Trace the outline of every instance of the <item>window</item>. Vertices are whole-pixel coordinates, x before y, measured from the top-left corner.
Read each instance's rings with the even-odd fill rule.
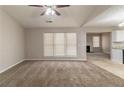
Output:
[[[76,33],[44,33],[44,56],[57,56],[68,57],[72,57],[77,55],[77,42]]]
[[[100,37],[98,36],[93,36],[93,47],[100,47]]]
[[[65,50],[64,52],[65,47],[64,34],[65,33],[54,33],[54,55],[57,56],[64,56],[65,54]]]
[[[66,35],[67,39],[66,37],[67,46],[66,44],[67,52],[67,56],[76,56],[77,55],[76,52],[77,54],[76,44],[77,46],[76,41],[76,34],[74,33],[67,33]]]
[[[44,56],[53,56],[53,33],[45,33],[44,36]]]

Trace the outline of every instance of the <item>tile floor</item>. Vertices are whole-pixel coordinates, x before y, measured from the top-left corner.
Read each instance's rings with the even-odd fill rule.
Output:
[[[101,53],[91,53],[86,55],[88,55],[88,60],[94,64],[112,73],[124,79],[124,64],[119,64],[113,63],[110,59],[109,55],[108,55]]]

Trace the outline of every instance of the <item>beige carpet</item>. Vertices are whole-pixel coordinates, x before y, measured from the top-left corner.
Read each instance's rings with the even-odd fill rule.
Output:
[[[13,87],[29,87],[33,86],[34,87],[38,86],[38,87],[42,86],[47,87],[85,87],[107,87],[118,86],[116,87],[123,86],[124,86],[124,80],[116,76],[109,72],[104,70],[93,64],[89,62],[71,61],[26,61],[28,62],[24,62],[1,74],[0,75],[0,86],[3,87],[8,87],[6,86]]]

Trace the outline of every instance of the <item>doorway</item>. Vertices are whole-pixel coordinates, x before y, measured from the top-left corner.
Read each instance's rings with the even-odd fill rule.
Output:
[[[111,45],[111,33],[109,32],[105,32],[103,33],[87,33],[87,46],[86,47],[88,59],[90,57],[100,58],[99,57],[103,58],[101,57],[106,57],[110,59],[110,55]]]

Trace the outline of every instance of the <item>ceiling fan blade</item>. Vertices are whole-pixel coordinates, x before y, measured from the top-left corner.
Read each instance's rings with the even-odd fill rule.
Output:
[[[29,5],[27,6],[38,7],[43,7],[43,5]]]
[[[54,9],[56,15],[60,16],[61,14],[57,11]]]
[[[57,8],[69,7],[71,5],[56,5]]]
[[[45,15],[46,11],[45,11],[40,14],[41,16]]]

